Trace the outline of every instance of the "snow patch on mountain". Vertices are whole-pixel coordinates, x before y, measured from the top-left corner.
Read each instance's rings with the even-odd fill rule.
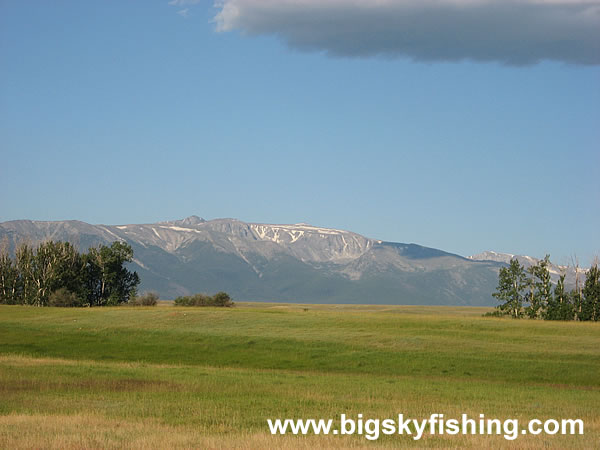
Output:
[[[162,226],[159,228],[174,230],[174,231],[187,232],[202,233],[202,231],[194,229],[181,227],[175,226]]]

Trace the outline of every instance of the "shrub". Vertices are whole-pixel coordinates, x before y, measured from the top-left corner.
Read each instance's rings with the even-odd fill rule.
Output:
[[[156,306],[159,298],[158,294],[154,292],[147,292],[139,296],[133,297],[129,300],[129,304],[135,306]]]
[[[81,301],[78,299],[76,294],[70,291],[66,288],[63,287],[56,290],[50,294],[48,301],[48,306],[63,307],[74,307],[81,306]]]
[[[174,301],[174,305],[177,306],[192,306],[190,302],[191,302],[191,297],[187,296],[179,296],[181,297],[177,297]]]
[[[233,303],[230,297],[227,293],[221,291],[216,294],[212,297],[213,305],[216,306],[225,307],[229,307],[233,306]]]
[[[234,304],[230,297],[227,293],[223,292],[219,292],[213,296],[208,296],[208,295],[199,293],[192,296],[182,296],[175,299],[174,302],[175,306],[205,306],[228,307],[232,307]]]
[[[211,306],[212,299],[213,298],[209,296],[204,294],[195,294],[195,295],[191,297],[191,306]]]
[[[499,310],[493,310],[495,311],[487,312],[481,316],[485,317],[503,317],[508,315],[509,314]]]
[[[210,306],[210,301],[211,297],[204,294],[196,294],[192,296],[184,296],[176,298],[174,302],[176,306]]]

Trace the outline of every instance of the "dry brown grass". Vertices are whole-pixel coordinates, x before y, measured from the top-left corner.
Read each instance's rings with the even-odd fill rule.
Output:
[[[100,415],[86,414],[68,415],[12,414],[0,417],[0,448],[11,449],[108,449],[165,449],[169,448],[186,449],[196,448],[209,449],[290,449],[341,448],[396,448],[400,447],[425,448],[523,449],[530,450],[545,448],[574,448],[585,449],[598,448],[598,436],[567,436],[543,437],[523,436],[514,441],[506,441],[502,437],[472,436],[467,437],[457,436],[424,436],[418,443],[405,437],[385,442],[370,442],[357,437],[321,436],[296,437],[292,436],[273,436],[266,432],[213,435],[205,435],[193,429],[166,425],[153,420],[121,421],[107,418]],[[600,425],[597,421],[591,426],[597,430]]]
[[[272,436],[267,433],[242,433],[235,435],[208,436],[189,428],[169,426],[150,420],[127,422],[110,419],[97,415],[80,414],[76,415],[29,415],[16,414],[0,417],[0,448],[39,449],[94,449],[98,448],[111,449],[166,449],[171,448],[240,449],[295,448],[302,449],[325,448],[364,448],[364,442],[335,439],[331,437],[292,437]]]

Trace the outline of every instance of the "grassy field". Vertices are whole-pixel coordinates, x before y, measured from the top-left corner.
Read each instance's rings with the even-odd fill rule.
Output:
[[[72,309],[0,306],[0,448],[290,448],[347,447],[600,448],[600,323],[557,323],[480,317],[485,308],[311,305],[241,304],[232,309],[180,308],[164,305],[153,308],[112,308]],[[441,412],[448,418],[459,418],[464,412],[470,416],[518,420],[580,418],[586,423],[584,436],[524,435],[511,442],[500,436],[425,436],[418,442],[407,436],[383,436],[373,443],[360,436],[270,436],[267,418],[337,418],[342,413],[354,418],[361,412],[365,418],[394,418],[400,413],[419,420]]]

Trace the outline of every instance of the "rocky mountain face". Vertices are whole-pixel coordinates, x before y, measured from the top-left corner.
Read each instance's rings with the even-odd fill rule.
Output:
[[[83,250],[95,245],[121,240],[128,242],[134,249],[134,261],[131,268],[138,271],[142,281],[140,290],[155,290],[165,299],[197,292],[213,293],[222,289],[240,301],[269,301],[323,303],[474,305],[491,305],[496,303],[491,294],[496,288],[498,271],[507,261],[479,255],[469,258],[414,244],[391,243],[368,238],[348,231],[319,227],[306,224],[280,225],[248,223],[233,219],[204,220],[195,215],[185,219],[151,224],[136,224],[112,226],[94,225],[76,221],[51,222],[29,221],[13,221],[0,223],[0,240],[6,241],[12,250],[21,241],[36,243],[47,239],[71,241]]]

